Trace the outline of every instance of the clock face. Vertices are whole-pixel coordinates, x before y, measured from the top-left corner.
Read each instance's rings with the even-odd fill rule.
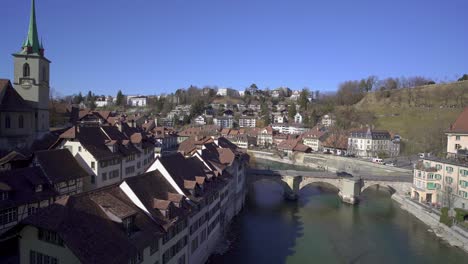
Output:
[[[21,83],[22,88],[27,89],[31,88],[32,84],[31,80],[22,80]]]

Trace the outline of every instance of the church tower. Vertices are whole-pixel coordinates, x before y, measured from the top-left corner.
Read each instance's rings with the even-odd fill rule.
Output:
[[[27,37],[22,46],[21,50],[17,53],[13,54],[14,60],[14,78],[13,85],[16,91],[21,95],[23,99],[29,102],[34,110],[34,123],[35,133],[38,138],[49,131],[49,112],[48,108],[49,100],[49,66],[51,62],[44,56],[44,49],[39,39],[37,28],[35,8],[35,0],[32,0],[31,6],[29,27]]]

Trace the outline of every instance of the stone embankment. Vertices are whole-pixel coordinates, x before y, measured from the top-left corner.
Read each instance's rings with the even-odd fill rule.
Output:
[[[406,197],[396,194],[392,195],[392,199],[399,203],[402,209],[407,211],[414,216],[430,227],[433,232],[439,237],[448,242],[451,246],[455,246],[463,250],[468,253],[468,232],[456,226],[449,227],[439,222],[440,216],[435,213],[430,211],[413,201]]]
[[[366,174],[370,175],[372,174],[381,176],[404,175],[412,175],[412,171],[407,169],[377,164],[371,162],[353,158],[330,155],[315,153],[306,154],[304,153],[297,153],[289,157],[281,158],[273,153],[261,151],[248,150],[250,155],[256,158],[303,166],[305,166],[316,169],[324,170],[332,172],[343,171],[353,174]]]

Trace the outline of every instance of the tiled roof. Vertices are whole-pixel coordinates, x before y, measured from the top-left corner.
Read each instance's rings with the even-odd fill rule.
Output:
[[[24,100],[12,86],[10,81],[5,79],[0,79],[0,110],[5,111],[31,111],[32,109],[28,102]]]
[[[159,239],[172,226],[186,219],[191,209],[187,203],[183,203],[183,196],[176,193],[170,183],[157,170],[141,175],[126,179],[126,183],[148,211],[144,211],[133,203],[131,199],[120,189],[119,184],[115,184],[101,189],[68,197],[59,201],[55,204],[44,209],[23,221],[21,225],[31,225],[56,232],[63,239],[65,244],[82,263],[128,263],[129,259],[148,246],[151,242]],[[130,216],[135,219],[133,229],[129,233],[118,219],[123,219]],[[169,210],[170,214],[166,216],[162,214],[160,210]],[[179,202],[179,207],[175,206],[171,200]]]
[[[468,107],[465,107],[465,108],[462,113],[458,116],[456,120],[450,127],[448,131],[448,132],[457,133],[468,133]]]
[[[53,184],[71,180],[75,180],[89,176],[88,174],[80,165],[70,152],[66,149],[59,149],[53,150],[39,151],[34,154],[37,161],[47,177]]]
[[[28,158],[24,155],[20,153],[15,151],[11,151],[11,152],[1,158],[0,159],[0,165],[14,161],[21,161],[28,160]]]
[[[41,169],[37,167],[27,167],[25,168],[0,172],[0,183],[5,186],[9,187],[11,190],[7,200],[0,201],[0,209],[7,208],[24,204],[39,202],[43,200],[47,200],[53,197],[57,194],[47,183],[47,179]],[[35,188],[39,184],[43,184],[42,191],[36,193]]]

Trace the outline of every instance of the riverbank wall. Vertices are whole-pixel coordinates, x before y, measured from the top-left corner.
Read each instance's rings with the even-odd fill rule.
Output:
[[[432,212],[412,201],[410,199],[399,194],[392,195],[392,199],[399,203],[401,208],[414,216],[430,227],[433,232],[452,246],[458,247],[468,253],[468,233],[462,229],[456,226],[449,227],[439,222],[440,217],[437,213]]]
[[[249,150],[248,152],[250,156],[260,159],[268,160],[290,164],[304,166],[316,169],[333,172],[344,171],[351,173],[361,173],[379,175],[392,175],[396,174],[401,175],[412,175],[412,170],[378,164],[354,158],[345,157],[330,155],[315,153],[296,153],[288,157],[280,158],[274,153],[262,151]]]

